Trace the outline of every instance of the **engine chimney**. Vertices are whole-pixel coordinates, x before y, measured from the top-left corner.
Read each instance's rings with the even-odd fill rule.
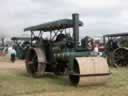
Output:
[[[75,49],[76,48],[78,47],[79,39],[79,14],[75,14],[77,13],[73,14],[72,13],[73,26],[73,37],[75,45]]]

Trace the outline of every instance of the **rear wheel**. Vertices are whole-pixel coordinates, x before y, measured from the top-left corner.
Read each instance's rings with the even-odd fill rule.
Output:
[[[127,60],[128,54],[128,49],[126,48],[120,48],[116,49],[113,53],[113,57],[114,61],[117,65],[122,67],[123,66],[127,66],[128,62],[128,58]]]
[[[109,54],[107,57],[107,62],[109,66],[114,67],[118,67],[118,65],[114,62],[113,53],[114,52],[110,53]]]
[[[46,64],[42,62],[39,62],[38,57],[38,53],[36,53],[35,49],[31,49],[27,51],[29,52],[28,53],[26,59],[26,68],[28,75],[34,77],[38,77],[42,76],[45,70]],[[43,58],[43,57],[42,56],[42,58]]]

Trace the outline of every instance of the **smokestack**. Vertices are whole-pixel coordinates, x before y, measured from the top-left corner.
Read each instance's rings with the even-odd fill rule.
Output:
[[[76,48],[78,47],[79,39],[79,14],[75,13],[76,14],[72,14],[73,26],[73,37],[75,45],[75,49]]]

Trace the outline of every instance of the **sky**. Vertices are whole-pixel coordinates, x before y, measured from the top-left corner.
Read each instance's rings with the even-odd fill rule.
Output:
[[[53,21],[59,19],[67,18],[71,18],[72,17],[72,13],[79,13],[80,15],[80,19],[84,24],[85,25],[80,28],[80,36],[81,38],[88,35],[89,36],[101,36],[105,34],[114,33],[128,32],[128,0],[0,0],[0,32],[1,36],[9,36],[7,37],[16,36],[23,36],[27,34],[28,33],[24,33],[24,28],[29,26],[36,25],[50,21]]]

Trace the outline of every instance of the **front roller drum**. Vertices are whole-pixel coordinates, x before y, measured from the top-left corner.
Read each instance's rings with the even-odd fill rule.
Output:
[[[110,74],[108,66],[108,64],[107,64],[105,59],[101,57],[78,57],[74,59],[73,71],[74,72],[69,75],[70,80],[73,85],[91,85],[102,84],[106,83],[109,79],[110,78]]]

